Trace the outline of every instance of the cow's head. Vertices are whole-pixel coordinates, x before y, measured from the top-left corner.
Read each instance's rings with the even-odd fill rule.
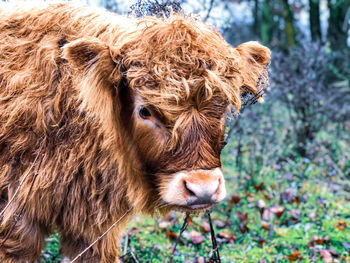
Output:
[[[143,19],[134,32],[123,32],[116,43],[108,45],[96,39],[80,39],[64,46],[64,57],[79,71],[83,71],[88,80],[83,86],[82,98],[83,106],[92,112],[100,113],[100,118],[119,123],[114,129],[123,129],[123,136],[128,137],[128,147],[133,149],[134,157],[140,164],[144,180],[154,191],[163,204],[190,209],[200,209],[223,200],[226,194],[220,159],[220,155],[224,139],[225,115],[233,107],[237,112],[241,105],[242,86],[254,94],[257,92],[256,82],[270,58],[270,50],[256,42],[245,43],[235,48],[230,47],[217,31],[201,22],[178,15],[174,15],[169,18],[159,19],[149,17]]]

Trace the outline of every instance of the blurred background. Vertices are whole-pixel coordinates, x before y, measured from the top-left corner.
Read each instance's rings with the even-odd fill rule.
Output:
[[[223,262],[350,262],[350,126],[350,0],[184,0],[175,2],[158,0],[159,4],[181,5],[186,14],[199,14],[203,20],[217,27],[228,42],[234,46],[246,41],[257,40],[271,48],[272,54],[270,69],[270,87],[266,92],[264,103],[245,107],[238,116],[229,116],[227,121],[228,143],[222,154],[223,165],[229,194],[227,200],[213,209],[213,218]],[[183,214],[173,212],[161,218],[136,217],[121,245],[123,262],[166,262],[181,227]],[[192,216],[175,254],[174,262],[207,262],[211,254],[211,247],[207,219],[204,215]],[[86,4],[105,8],[117,13],[127,15],[136,1],[106,0],[85,0]],[[41,262],[59,262],[61,258],[58,242],[59,236],[55,235],[49,238]],[[143,14],[147,14],[149,5],[158,1],[138,1],[143,8]]]

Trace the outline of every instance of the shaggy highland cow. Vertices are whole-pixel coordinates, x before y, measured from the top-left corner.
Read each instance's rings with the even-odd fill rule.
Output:
[[[233,106],[236,111],[240,110],[243,86],[254,95],[257,91],[256,82],[270,58],[270,51],[256,42],[245,43],[235,48],[230,47],[216,30],[193,18],[173,13],[169,18],[145,17],[137,20],[118,16],[110,13],[66,3],[35,7],[12,7],[0,9],[0,209],[4,208],[13,195],[24,175],[30,173],[1,219],[0,242],[6,240],[0,250],[0,262],[33,262],[40,256],[45,237],[55,230],[60,234],[62,253],[72,258],[99,236],[130,207],[135,206],[133,211],[150,214],[176,209],[198,211],[222,200],[225,196],[224,180],[221,169],[220,154],[224,137],[224,115]],[[130,214],[79,260],[83,262],[118,262],[118,241],[131,215]],[[24,210],[14,228],[10,231],[19,208]],[[30,184],[37,169],[38,175],[32,189]]]

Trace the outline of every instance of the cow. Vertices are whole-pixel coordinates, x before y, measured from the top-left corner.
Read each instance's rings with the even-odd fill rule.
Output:
[[[23,184],[1,218],[0,233],[0,262],[33,262],[40,257],[45,237],[54,232],[59,233],[62,253],[71,259],[97,238],[132,206],[134,210],[81,258],[79,262],[118,262],[118,242],[133,214],[138,213],[153,215],[175,209],[193,212],[201,211],[224,199],[226,193],[220,158],[225,132],[225,115],[230,111],[238,112],[241,106],[241,95],[244,90],[256,95],[258,89],[256,84],[270,58],[270,50],[256,42],[246,42],[234,48],[229,45],[215,28],[194,17],[173,13],[169,16],[159,18],[147,16],[138,19],[119,16],[102,10],[70,3],[6,5],[0,8],[0,210],[6,206],[22,180]],[[16,214],[21,208],[23,213],[16,219]],[[36,172],[35,183],[31,183]],[[27,173],[28,179],[22,179]]]

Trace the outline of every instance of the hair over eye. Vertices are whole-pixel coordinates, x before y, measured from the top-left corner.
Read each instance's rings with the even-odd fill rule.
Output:
[[[152,116],[150,112],[146,107],[142,106],[141,106],[139,110],[139,116],[144,119],[147,119],[151,117]]]

